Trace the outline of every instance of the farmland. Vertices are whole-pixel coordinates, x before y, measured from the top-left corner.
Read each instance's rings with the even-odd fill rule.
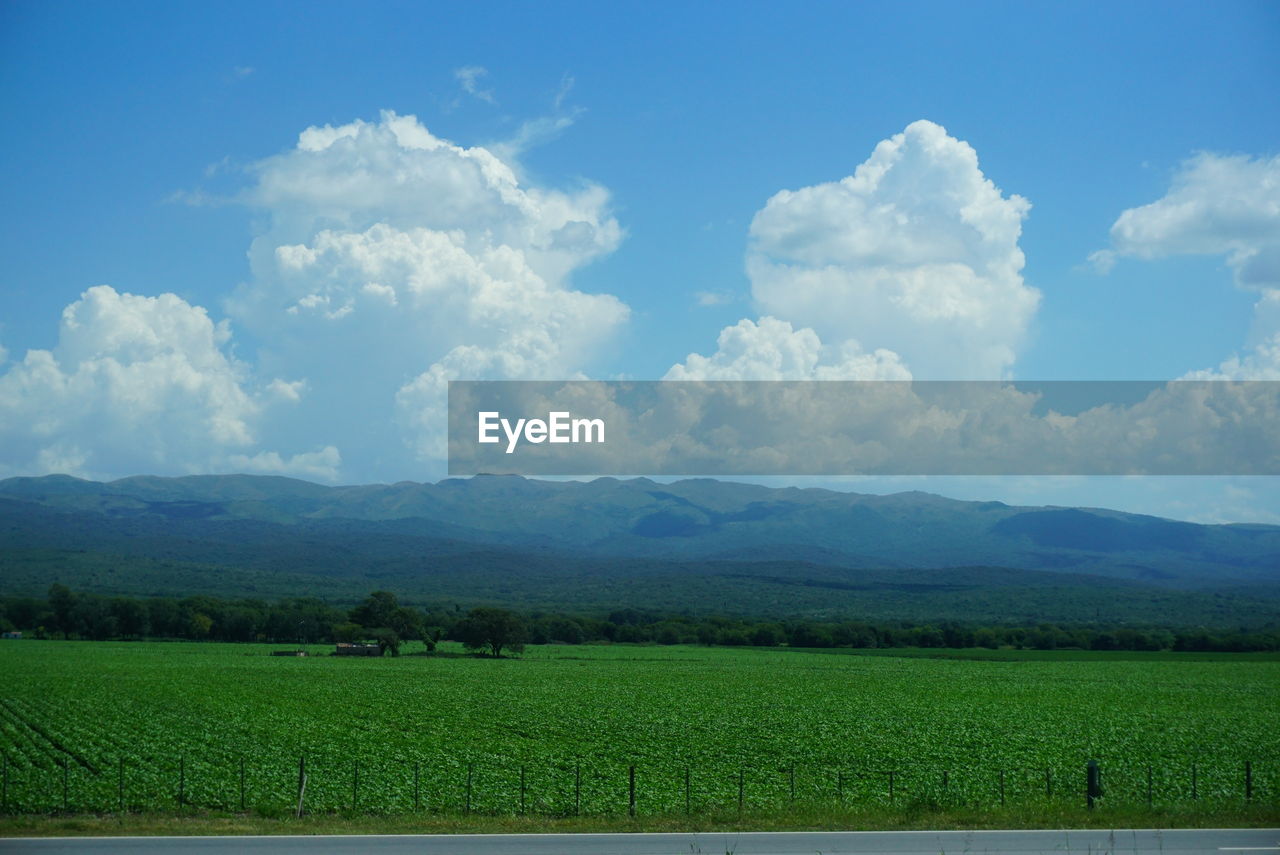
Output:
[[[278,815],[297,807],[299,759],[306,757],[308,811],[464,813],[485,814],[623,814],[629,810],[629,768],[635,766],[636,812],[648,815],[733,809],[741,798],[744,811],[833,803],[998,805],[1080,800],[1085,760],[1101,762],[1107,803],[1146,803],[1149,772],[1153,804],[1240,803],[1245,795],[1244,763],[1252,762],[1254,802],[1280,803],[1280,662],[1274,656],[1036,655],[977,654],[965,659],[685,647],[540,645],[519,659],[492,660],[450,655],[367,659],[270,657],[268,646],[231,644],[23,641],[0,644],[0,737],[6,765],[5,807],[12,811],[204,808]]]

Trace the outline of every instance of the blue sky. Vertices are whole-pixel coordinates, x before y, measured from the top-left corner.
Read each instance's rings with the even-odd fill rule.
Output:
[[[349,482],[439,478],[436,384],[446,376],[663,378],[678,368],[741,377],[867,376],[863,372],[1047,379],[1173,379],[1195,372],[1255,379],[1280,377],[1280,261],[1280,7],[1273,3],[985,4],[362,4],[83,4],[11,2],[0,8],[0,94],[10,131],[0,143],[5,267],[0,282],[0,475],[66,471],[91,477],[243,470]],[[909,482],[957,496],[1117,506],[1190,518],[1280,520],[1280,494],[1271,478]],[[898,313],[906,281],[922,301],[960,301],[959,321],[948,327],[924,309]],[[477,147],[509,172],[517,203],[471,174]],[[891,181],[839,189],[885,140]],[[338,200],[320,186],[356,169],[372,170],[373,197],[354,185]],[[407,139],[420,131],[458,146],[427,162]],[[306,129],[349,127],[319,152],[297,147]],[[427,287],[404,264],[452,272]],[[522,255],[525,266],[496,268],[504,251]],[[883,491],[908,484],[878,480],[852,486]],[[881,229],[888,208],[909,225]],[[412,237],[416,262],[394,254]],[[839,281],[812,284],[834,268]]]

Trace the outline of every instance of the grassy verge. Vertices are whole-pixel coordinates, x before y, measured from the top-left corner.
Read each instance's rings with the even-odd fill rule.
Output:
[[[877,808],[754,813],[743,818],[732,812],[690,815],[547,817],[526,817],[506,815],[409,814],[405,815],[329,814],[274,818],[255,815],[200,812],[0,816],[0,836],[233,835],[313,834],[482,833],[702,832],[834,830],[931,830],[1125,828],[1268,827],[1280,825],[1280,805],[1255,804],[1234,807],[1180,806],[1162,809],[1100,808],[1096,810],[1031,808],[886,810]]]

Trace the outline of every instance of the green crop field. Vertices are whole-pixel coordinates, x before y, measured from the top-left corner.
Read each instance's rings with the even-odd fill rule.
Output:
[[[1243,803],[1246,762],[1251,762],[1254,802],[1280,804],[1280,661],[1264,656],[1003,656],[984,660],[685,647],[551,646],[533,648],[521,659],[492,660],[450,655],[377,659],[272,657],[268,646],[183,643],[100,643],[21,641],[0,643],[0,737],[5,767],[4,808],[11,812],[147,810],[192,807],[278,815],[297,808],[300,757],[306,757],[306,810],[385,813],[466,811],[484,814],[521,812],[532,814],[627,814],[630,767],[635,769],[635,810],[642,815],[737,809],[740,791],[744,813],[795,804],[996,805],[1006,803],[1082,802],[1086,760],[1100,761],[1107,804],[1146,804],[1149,768],[1153,804]]]

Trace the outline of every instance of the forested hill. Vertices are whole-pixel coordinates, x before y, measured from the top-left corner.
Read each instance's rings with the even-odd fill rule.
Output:
[[[1098,509],[1014,507],[997,502],[965,502],[917,492],[880,496],[815,489],[777,488],[701,479],[662,484],[645,479],[548,482],[505,476],[387,485],[329,487],[287,478],[252,476],[137,477],[106,483],[51,476],[0,481],[0,568],[4,593],[42,594],[53,577],[82,590],[126,593],[310,594],[348,600],[375,585],[392,587],[411,597],[514,604],[729,609],[744,613],[845,611],[910,617],[998,612],[996,618],[1080,618],[1116,612],[1137,616],[1173,609],[1199,622],[1271,621],[1280,589],[1280,526],[1200,525]]]

